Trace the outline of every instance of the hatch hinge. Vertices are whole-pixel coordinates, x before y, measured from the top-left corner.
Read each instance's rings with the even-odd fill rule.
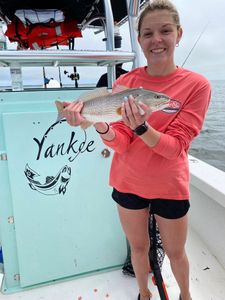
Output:
[[[16,281],[20,281],[20,274],[14,274],[14,280]]]
[[[0,160],[4,161],[8,160],[7,155],[7,153],[1,153],[0,156]]]
[[[8,223],[10,224],[14,224],[14,217],[13,216],[9,216],[8,219]]]

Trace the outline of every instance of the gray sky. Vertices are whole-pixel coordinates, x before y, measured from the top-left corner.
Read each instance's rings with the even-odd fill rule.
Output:
[[[200,73],[207,77],[209,80],[220,79],[225,80],[225,0],[215,0],[211,2],[200,0],[174,0],[173,2],[177,7],[180,14],[181,23],[183,28],[184,34],[179,46],[176,50],[175,60],[177,65],[182,65],[204,28],[206,28],[200,39],[186,62],[184,67]],[[84,37],[76,40],[76,49],[104,49],[106,43],[102,42],[103,34],[96,35],[92,32],[86,31],[83,33]],[[106,70],[100,67],[96,68],[92,67],[87,73],[87,68],[78,68],[81,78],[80,82],[89,82],[93,83],[97,81],[98,77]],[[24,82],[26,84],[34,83],[37,84],[42,84],[42,68],[36,69],[27,68],[23,70]],[[123,38],[122,43],[122,50],[130,50],[130,46],[128,37],[128,26],[126,23],[121,29],[121,33]],[[9,71],[5,68],[1,68],[0,77],[0,81],[6,83],[10,80]],[[53,77],[58,80],[58,68],[46,68],[46,73],[47,77]],[[62,79],[63,83],[72,83],[63,73],[64,67],[62,70]],[[129,70],[132,64],[125,64],[125,68]],[[73,68],[65,68],[71,73]],[[9,48],[16,47],[12,43]],[[144,56],[141,64],[145,64]]]
[[[179,11],[184,32],[182,41],[180,42],[180,46],[176,50],[176,62],[181,65],[192,47],[205,27],[205,30],[193,51],[187,61],[185,65],[186,68],[194,70],[201,73],[210,79],[225,79],[225,57],[224,53],[225,45],[225,1],[223,0],[206,1],[202,0],[173,0]]]

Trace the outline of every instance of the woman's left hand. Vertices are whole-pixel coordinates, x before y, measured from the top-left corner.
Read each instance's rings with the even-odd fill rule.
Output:
[[[85,118],[81,115],[81,111],[83,107],[83,103],[80,101],[75,101],[71,102],[64,102],[64,108],[62,112],[63,117],[65,117],[68,124],[72,126],[77,126],[81,125],[81,123],[85,121]]]
[[[142,124],[146,121],[147,121],[149,117],[152,112],[150,108],[146,105],[142,103],[141,103],[137,105],[134,100],[133,96],[129,96],[128,100],[124,102],[123,101],[121,113],[122,113],[122,118],[125,124],[133,130]]]

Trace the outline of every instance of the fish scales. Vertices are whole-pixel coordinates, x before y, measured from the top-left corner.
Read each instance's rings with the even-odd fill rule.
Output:
[[[125,101],[126,97],[129,97],[129,95],[133,95],[131,96],[136,97],[140,94],[140,89],[129,89],[129,93],[128,91],[126,91],[115,93],[111,93],[107,96],[102,96],[94,98],[93,99],[86,102],[82,111],[82,114],[94,114],[111,113],[115,113],[115,110],[121,107],[123,102]]]
[[[123,102],[131,95],[133,96],[137,105],[141,103],[145,104],[149,107],[154,111],[160,110],[168,107],[170,99],[167,95],[153,91],[140,88],[136,88],[118,87],[122,91],[110,93],[106,88],[100,88],[96,89],[84,96],[79,96],[79,101],[82,101],[84,105],[81,111],[81,115],[87,120],[86,125],[81,127],[85,128],[96,122],[110,122],[117,121],[121,119],[121,107]],[[58,120],[63,118],[62,112],[64,108],[64,103],[56,100],[56,104],[58,111]]]

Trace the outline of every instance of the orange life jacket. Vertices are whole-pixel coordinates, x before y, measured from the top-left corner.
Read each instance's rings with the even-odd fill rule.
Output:
[[[7,25],[7,29],[5,33],[5,34],[8,38],[10,42],[18,42],[18,43],[20,47],[25,49],[29,48],[28,43],[28,38],[27,36],[28,28],[26,28],[24,24],[16,17],[14,17],[12,22],[11,23]]]
[[[51,47],[57,45],[69,45],[69,39],[78,37],[82,37],[81,32],[77,25],[77,20],[68,20],[66,19],[62,22],[56,22],[52,21],[48,23],[39,23],[27,25],[24,25],[22,21],[16,17],[14,17],[13,21],[7,26],[7,30],[5,34],[9,39],[9,40],[13,42],[17,41],[21,48],[28,49],[43,49]]]

